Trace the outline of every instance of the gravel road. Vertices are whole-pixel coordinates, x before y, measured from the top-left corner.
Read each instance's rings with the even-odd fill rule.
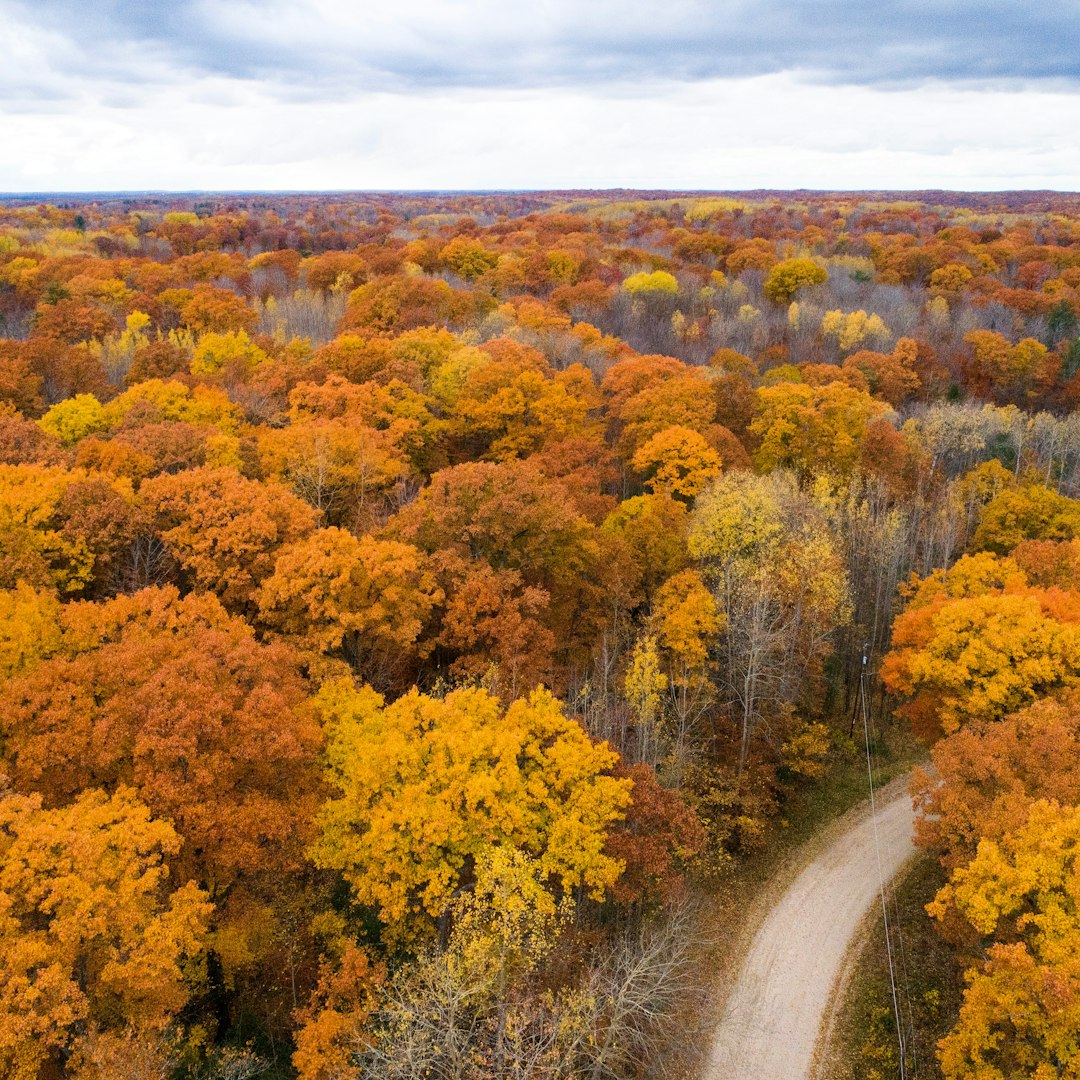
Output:
[[[877,845],[867,805],[845,816],[768,914],[752,941],[735,984],[727,998],[705,1076],[707,1080],[810,1080],[816,1041],[849,946],[871,906],[879,902],[878,850],[883,874],[888,881],[914,853],[912,838],[913,812],[904,777],[877,794]]]

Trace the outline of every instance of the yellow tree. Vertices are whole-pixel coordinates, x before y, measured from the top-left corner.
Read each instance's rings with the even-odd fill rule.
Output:
[[[958,869],[927,910],[941,920],[954,906],[989,943],[983,962],[965,973],[968,984],[957,1025],[939,1044],[939,1058],[945,1080],[1008,1080],[1025,1075],[1039,1080],[1080,1075],[1080,886],[1080,809],[1042,800],[1033,804],[1025,824],[999,841],[982,841],[972,862]]]
[[[105,411],[96,397],[91,394],[79,394],[58,403],[50,408],[38,421],[39,426],[66,446],[72,446],[86,436],[105,429],[107,422]]]
[[[59,650],[61,646],[62,634],[60,623],[61,605],[55,593],[47,590],[36,590],[24,582],[20,582],[12,589],[0,590],[0,679],[4,679],[19,672],[28,665]]]
[[[662,493],[631,497],[620,503],[607,517],[602,526],[603,531],[617,539],[627,553],[625,590],[630,607],[650,600],[657,587],[665,580],[684,568],[689,559],[686,540],[689,517],[685,505]]]
[[[712,480],[721,474],[721,458],[698,432],[682,427],[674,426],[665,429],[650,438],[635,454],[632,460],[632,467],[644,476],[646,487],[655,492],[665,492],[674,498],[689,502]]]
[[[698,497],[691,523],[688,546],[714,596],[722,624],[717,651],[717,677],[721,703],[728,707],[738,728],[737,774],[743,774],[756,732],[766,724],[772,728],[775,743],[794,707],[810,702],[821,678],[823,661],[831,649],[830,635],[848,620],[850,611],[847,576],[835,543],[820,512],[798,488],[791,474],[775,473],[765,477],[737,471],[726,475]]]
[[[89,789],[68,806],[44,810],[40,796],[8,795],[0,800],[0,946],[5,960],[0,966],[0,1067],[9,1080],[38,1080],[70,1056],[67,1075],[79,1075],[79,1065],[107,1053],[102,1041],[155,1043],[188,1000],[191,988],[185,975],[186,962],[200,952],[211,907],[205,895],[191,881],[169,894],[166,858],[177,853],[181,841],[169,823],[155,819],[129,788],[120,788],[111,796]]]
[[[1049,692],[1080,683],[1080,611],[1071,595],[1030,587],[1014,562],[983,555],[961,559],[948,574],[935,574],[915,588],[907,609],[894,621],[892,649],[882,664],[882,678],[889,690],[907,697],[899,711],[910,719],[920,735],[929,740],[954,732],[971,720],[994,721]]]
[[[822,335],[828,338],[834,338],[842,352],[849,352],[868,339],[883,342],[889,337],[889,332],[880,316],[861,310],[845,313],[841,310],[830,310],[822,317],[821,326]]]
[[[267,354],[253,342],[243,329],[235,331],[203,334],[195,348],[190,368],[193,375],[208,375],[232,369],[243,374],[250,373],[254,368],[268,360]]]
[[[701,721],[715,700],[715,692],[712,681],[712,655],[720,643],[719,638],[725,622],[712,594],[697,571],[685,570],[671,578],[661,586],[654,599],[648,626],[656,641],[668,688],[673,724],[672,770],[675,786],[681,782],[684,767]]]
[[[888,412],[888,407],[864,392],[839,381],[817,386],[787,382],[759,388],[756,415],[749,429],[760,441],[754,456],[755,462],[760,469],[791,468],[805,473],[820,470],[850,471],[855,466],[868,425]]]
[[[823,283],[828,280],[828,273],[825,268],[810,258],[801,257],[784,260],[776,264],[770,269],[764,284],[764,290],[767,297],[779,304],[789,304],[801,288]]]
[[[635,297],[647,297],[651,295],[669,296],[674,297],[678,292],[678,282],[674,275],[662,270],[657,270],[652,272],[640,272],[629,276],[623,281],[622,286],[626,292]]]
[[[317,698],[327,729],[328,780],[335,793],[320,812],[321,835],[311,850],[317,865],[341,871],[359,902],[375,906],[383,922],[406,934],[447,913],[455,892],[470,878],[477,858],[497,847],[520,849],[536,860],[537,874],[546,887],[560,893],[580,886],[599,899],[618,876],[622,865],[602,852],[610,826],[621,818],[629,801],[630,782],[608,776],[618,757],[604,744],[596,745],[550,694],[540,689],[504,708],[499,700],[480,688],[462,688],[438,699],[413,691],[389,705],[370,688],[357,689],[348,679],[326,684]]]
[[[1027,484],[1018,488],[1001,490],[982,509],[972,543],[973,549],[1006,554],[1026,540],[1072,540],[1080,537],[1080,501],[1066,497],[1040,484]]]
[[[628,662],[624,680],[624,695],[633,713],[637,738],[636,749],[637,758],[655,767],[661,755],[665,701],[669,683],[662,669],[656,641],[652,635],[645,634],[636,644]]]

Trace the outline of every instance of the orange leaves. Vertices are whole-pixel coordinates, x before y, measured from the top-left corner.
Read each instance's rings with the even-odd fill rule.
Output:
[[[842,369],[859,371],[866,377],[871,393],[894,406],[898,406],[915,394],[921,386],[921,379],[915,367],[918,353],[918,343],[908,338],[900,338],[891,354],[860,350],[852,354],[844,362]]]
[[[901,708],[925,739],[954,731],[970,720],[994,720],[1056,688],[1080,683],[1080,625],[1055,619],[1037,589],[1025,592],[957,598],[931,610],[906,613],[897,618],[894,647],[882,667],[882,678],[891,691],[910,698]]]
[[[419,550],[405,543],[356,537],[338,528],[326,528],[282,549],[275,562],[274,570],[257,594],[260,621],[308,651],[347,658],[368,680],[381,681],[416,655],[418,639],[435,603],[442,598]]]
[[[468,315],[494,307],[494,301],[466,291],[452,289],[445,281],[397,275],[379,278],[354,290],[349,297],[348,307],[341,328],[378,334],[394,334],[425,326],[461,323]]]
[[[370,1038],[366,1029],[377,1002],[378,993],[386,978],[385,966],[372,962],[365,950],[347,942],[337,965],[326,962],[321,965],[318,983],[307,1005],[296,1012],[297,1030],[295,1036],[296,1049],[291,1060],[300,1080],[336,1080],[352,1069],[352,1057]]]
[[[1019,566],[1012,560],[983,553],[963,557],[949,572],[938,572],[910,586],[909,608],[894,621],[892,650],[882,666],[882,677],[890,690],[909,699],[901,708],[928,740],[952,732],[972,720],[993,721],[1051,691],[1080,683],[1080,606],[1071,592],[1031,587]]]
[[[667,428],[653,436],[636,452],[632,460],[632,466],[646,477],[646,486],[651,490],[665,493],[688,502],[713,479],[721,474],[721,458],[700,434],[689,429],[678,426]]]
[[[472,445],[485,456],[498,460],[529,455],[549,443],[588,435],[597,431],[598,425],[591,415],[599,403],[590,372],[577,366],[554,374],[513,360],[491,362],[473,369],[466,375],[450,412],[451,431],[463,446]]]
[[[622,426],[617,445],[628,458],[655,435],[672,426],[687,428],[699,433],[706,433],[714,423],[717,411],[716,402],[699,368],[691,372],[652,382],[629,398],[617,414]]]
[[[71,797],[87,784],[134,784],[143,800],[157,813],[168,816],[188,842],[177,861],[199,879],[223,889],[239,875],[265,871],[271,857],[280,871],[295,861],[297,818],[312,792],[311,772],[320,739],[317,727],[304,709],[304,694],[292,654],[282,646],[259,646],[239,620],[224,621],[219,607],[210,627],[199,606],[148,590],[132,598],[73,611],[60,653],[33,665],[4,685],[4,698],[13,704],[4,721],[6,761],[16,788]],[[86,627],[77,633],[76,618]]]
[[[916,792],[923,814],[917,826],[921,843],[944,849],[944,863],[952,869],[972,858],[981,839],[997,840],[1022,826],[1033,801],[1052,798],[1065,805],[1080,805],[1080,698],[1074,690],[1049,698],[1044,698],[998,721],[974,721],[933,746],[934,777],[919,774]]]
[[[964,341],[969,347],[968,375],[971,381],[977,388],[1002,400],[1022,400],[1052,383],[1058,374],[1060,359],[1037,340],[1028,337],[1013,345],[1001,335],[990,330],[974,330],[965,335]]]
[[[276,550],[310,532],[317,522],[317,512],[279,485],[264,484],[247,479],[233,469],[200,468],[155,478],[144,483],[140,493],[170,553],[197,587],[215,592],[226,605],[241,609],[251,604],[258,584],[271,573]]]
[[[0,1069],[14,1080],[32,1080],[58,1056],[74,1055],[76,1065],[98,1037],[128,1033],[158,1038],[190,995],[185,962],[201,950],[211,909],[205,893],[190,882],[170,892],[166,861],[177,854],[181,841],[171,824],[155,819],[129,788],[121,788],[110,797],[98,790],[84,791],[70,806],[43,810],[41,796],[7,795],[0,799],[0,948],[5,958],[0,970]]]
[[[260,438],[260,457],[268,474],[290,489],[333,524],[368,523],[378,516],[382,500],[406,473],[406,464],[389,437],[370,428],[343,420],[314,419],[266,431]]]
[[[132,491],[127,483],[76,470],[28,464],[24,465],[0,465],[0,587],[13,588],[19,581],[38,587],[51,587],[70,594],[85,589],[104,566],[132,523]]]
[[[449,651],[456,670],[476,674],[495,661],[511,665],[505,673],[514,685],[522,672],[548,674],[552,630],[577,624],[582,639],[564,633],[561,645],[568,650],[591,641],[594,613],[603,601],[601,549],[593,527],[573,510],[563,485],[545,478],[531,462],[510,461],[502,463],[470,463],[437,472],[415,500],[389,521],[386,534],[410,543],[431,557],[447,600],[438,643]],[[499,626],[498,636],[507,633],[505,643],[497,644],[492,635]],[[511,642],[529,651],[515,656]]]
[[[624,821],[610,832],[605,851],[625,864],[626,868],[611,890],[613,898],[623,904],[637,903],[651,905],[666,903],[678,897],[683,889],[685,868],[705,846],[706,833],[694,810],[675,792],[661,786],[649,765],[620,767],[616,774],[633,780],[631,799]]]

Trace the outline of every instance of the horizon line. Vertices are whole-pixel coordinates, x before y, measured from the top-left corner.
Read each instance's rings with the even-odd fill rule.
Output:
[[[667,194],[700,196],[719,195],[872,195],[876,194],[919,195],[935,194],[988,196],[997,195],[1080,195],[1080,188],[955,188],[937,187],[899,188],[877,187],[848,188],[828,187],[685,188],[673,187],[616,187],[589,187],[407,188],[176,188],[31,189],[0,191],[0,200],[32,198],[46,196],[127,196],[266,195],[514,195],[613,194],[628,193],[648,195]]]

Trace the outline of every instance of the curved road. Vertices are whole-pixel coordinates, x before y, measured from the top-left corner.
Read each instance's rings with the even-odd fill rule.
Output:
[[[714,1043],[705,1080],[809,1080],[821,1023],[829,1007],[831,993],[850,943],[871,906],[879,902],[878,851],[885,880],[891,879],[914,852],[912,840],[913,812],[905,781],[895,782],[879,794],[877,808],[877,845],[868,807],[843,821],[850,822],[798,875],[757,931],[727,1001]]]

